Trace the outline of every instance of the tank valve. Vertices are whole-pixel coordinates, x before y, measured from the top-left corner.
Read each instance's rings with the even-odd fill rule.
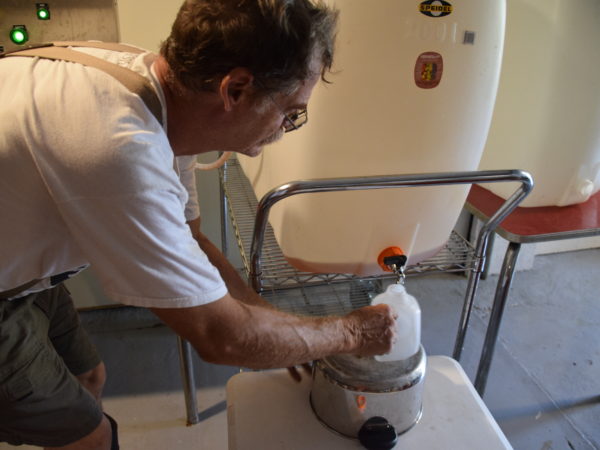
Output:
[[[404,284],[406,276],[405,277],[404,269],[407,261],[407,257],[399,247],[388,247],[381,252],[378,257],[378,263],[383,270],[387,272],[394,272],[397,276],[397,284]]]

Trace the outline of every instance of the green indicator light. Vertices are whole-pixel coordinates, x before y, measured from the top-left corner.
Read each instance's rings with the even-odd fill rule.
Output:
[[[37,12],[36,12],[38,20],[50,20],[50,12],[49,5],[46,3],[38,3],[36,4]]]
[[[14,25],[10,33],[10,38],[12,42],[18,45],[21,45],[27,42],[29,38],[28,33],[24,25]]]

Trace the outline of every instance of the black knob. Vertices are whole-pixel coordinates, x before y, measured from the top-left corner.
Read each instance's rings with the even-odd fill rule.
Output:
[[[407,256],[402,254],[403,255],[395,255],[384,257],[383,261],[385,265],[389,266],[390,267],[394,265],[399,269],[405,265],[407,261]]]
[[[390,450],[397,444],[397,434],[395,429],[384,417],[374,416],[365,422],[359,431],[358,436],[360,442],[367,450]]]

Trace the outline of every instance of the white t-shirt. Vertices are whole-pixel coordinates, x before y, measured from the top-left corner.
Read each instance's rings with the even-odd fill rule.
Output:
[[[208,303],[224,296],[228,291],[218,272],[198,246],[185,222],[199,215],[193,200],[188,202],[188,192],[182,180],[194,194],[193,158],[175,158],[164,130],[139,97],[104,72],[78,64],[27,57],[10,57],[0,61],[0,292],[15,288],[35,278],[43,281],[27,291],[32,292],[49,286],[49,277],[91,264],[108,296],[121,303],[147,307],[188,307]],[[155,87],[165,110],[163,93],[150,68],[156,56],[149,53],[139,55],[94,49],[79,49],[132,69],[147,77]]]

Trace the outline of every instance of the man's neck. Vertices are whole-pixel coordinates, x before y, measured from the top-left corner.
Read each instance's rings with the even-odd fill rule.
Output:
[[[175,155],[197,154],[217,150],[213,138],[215,130],[214,124],[218,114],[222,112],[222,105],[217,96],[210,92],[185,94],[173,88],[167,80],[168,68],[166,60],[160,55],[154,63],[154,69],[165,96],[167,111],[167,135],[172,148]]]

